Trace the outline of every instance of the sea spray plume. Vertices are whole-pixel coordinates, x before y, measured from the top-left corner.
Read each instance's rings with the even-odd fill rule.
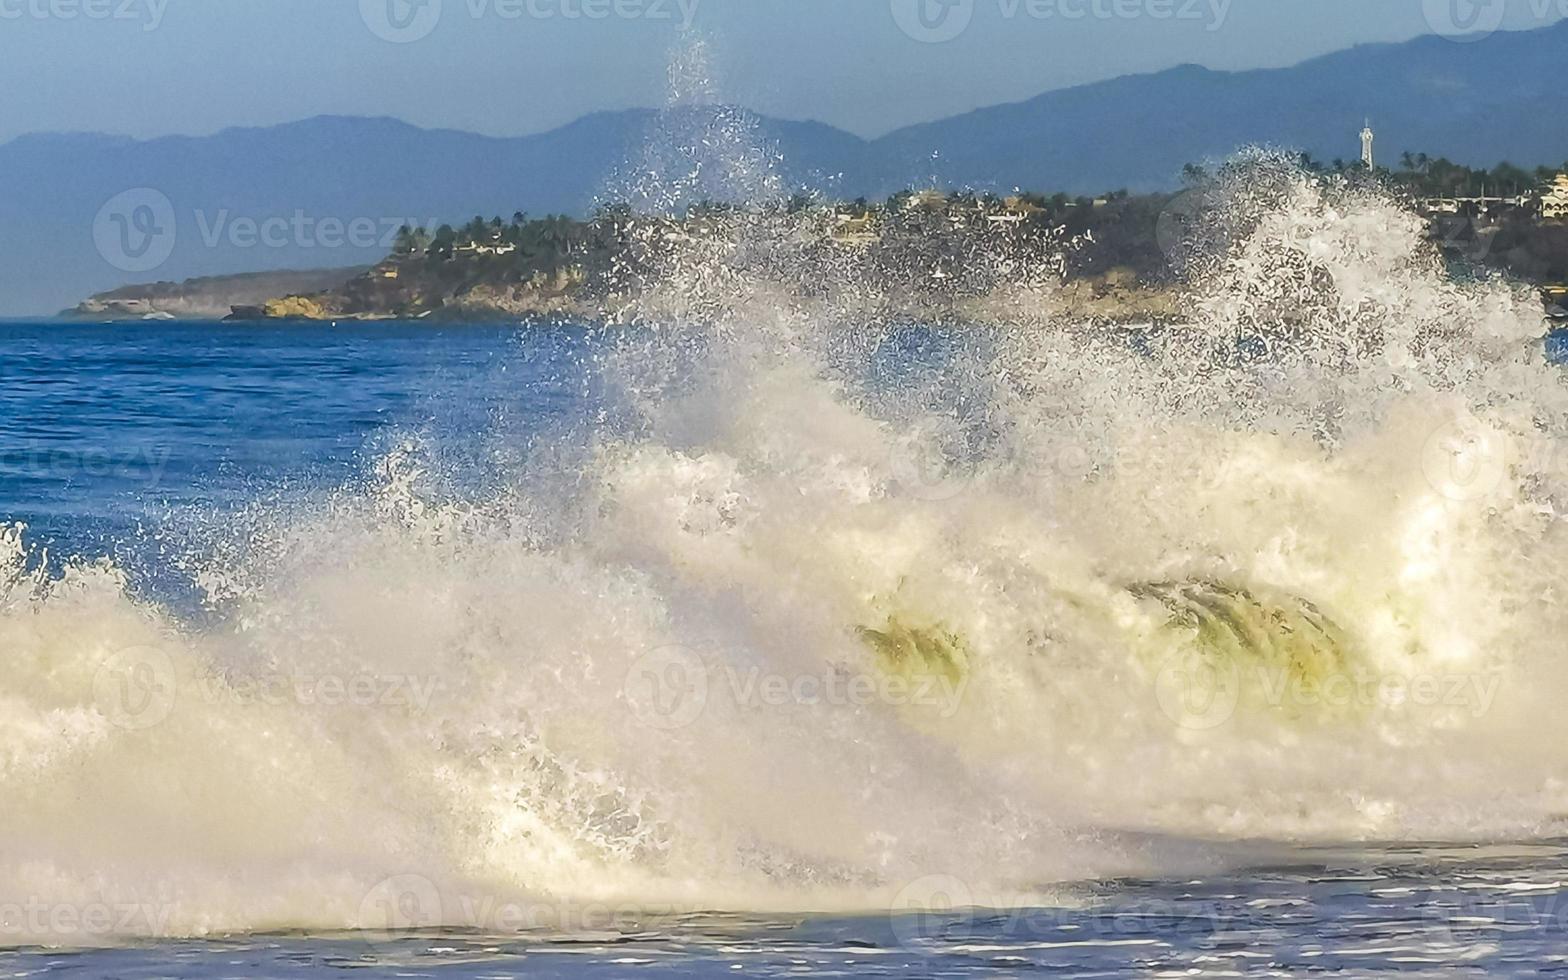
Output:
[[[1185,272],[1190,314],[1159,329],[1133,333],[1092,330],[1082,342],[1096,348],[1090,357],[1128,358],[1128,338],[1137,349],[1121,370],[1105,370],[1106,383],[1133,386],[1122,395],[1146,402],[1155,420],[1189,409],[1209,420],[1222,416],[1241,424],[1288,409],[1287,428],[1329,437],[1357,413],[1381,411],[1416,385],[1455,389],[1467,381],[1458,371],[1530,361],[1540,326],[1535,304],[1523,289],[1498,285],[1459,286],[1445,276],[1436,252],[1421,234],[1422,223],[1375,189],[1307,173],[1279,155],[1251,154],[1226,165],[1216,179],[1185,196],[1184,235],[1173,243]],[[1039,373],[1064,360],[1056,345],[1079,342],[1047,332],[1023,334],[1008,358],[1029,363],[1017,373],[1033,392],[1083,386],[1046,384]]]
[[[753,209],[758,203],[782,200],[787,191],[778,176],[777,153],[762,146],[748,115],[718,102],[711,47],[699,38],[684,42],[671,53],[666,108],[655,116],[640,157],[626,166],[624,175],[614,180],[606,200],[629,205],[632,212],[642,216],[626,231],[627,251],[618,261],[613,290],[629,301],[626,319],[665,320],[702,316],[720,296],[735,295],[740,289],[735,277],[745,236],[744,225],[759,218]]]
[[[879,211],[868,242],[837,238],[834,233],[869,216],[866,205],[828,202],[812,188],[832,183],[829,175],[787,176],[788,162],[763,140],[752,117],[721,102],[710,44],[688,39],[672,52],[666,108],[654,117],[643,152],[625,166],[602,198],[601,215],[621,216],[623,249],[611,278],[617,319],[666,326],[673,321],[701,320],[721,332],[729,324],[746,321],[748,337],[778,328],[786,345],[795,344],[794,331],[823,332],[818,325],[845,317],[947,319],[959,311],[953,299],[985,295],[1001,287],[1019,289],[1060,276],[1060,239],[1049,233],[1030,241],[986,220],[999,204],[959,192],[939,208],[926,207],[919,196],[900,195]]]
[[[762,148],[747,117],[717,105],[709,48],[699,40],[682,47],[672,59],[669,108],[659,115],[643,155],[612,188],[610,199],[631,201],[613,292],[620,301],[618,318],[642,328],[620,336],[606,360],[607,375],[618,380],[624,403],[678,446],[705,441],[715,423],[714,408],[745,399],[745,389],[762,370],[802,372],[808,378],[823,378],[824,329],[835,306],[875,310],[865,296],[871,277],[858,273],[856,257],[824,245],[831,222],[818,202],[805,197],[790,202],[774,156]],[[854,342],[862,352],[876,342],[864,334]]]
[[[667,77],[666,105],[656,116],[638,159],[628,164],[625,175],[611,183],[610,196],[643,212],[672,215],[703,201],[777,200],[787,193],[778,152],[762,144],[750,115],[721,103],[712,47],[702,39],[688,39],[672,50]]]
[[[1556,576],[1561,573],[1557,532],[1539,488],[1560,482],[1560,467],[1541,468],[1561,434],[1563,385],[1528,339],[1539,332],[1539,314],[1524,292],[1502,284],[1453,285],[1422,243],[1418,222],[1373,190],[1326,183],[1271,162],[1244,161],[1236,168],[1213,259],[1191,287],[1203,300],[1189,321],[1149,334],[1133,353],[1097,337],[1023,336],[998,358],[1019,378],[1011,405],[1029,489],[1060,539],[1077,539],[1104,576],[1146,577],[1151,570],[1191,582],[1221,580],[1285,590],[1323,603],[1367,659],[1346,673],[1380,679],[1449,673],[1451,682],[1475,681],[1476,700],[1412,714],[1396,683],[1387,703],[1372,697],[1362,723],[1400,745],[1440,741],[1456,727],[1507,733],[1511,724],[1485,712],[1481,688],[1514,672],[1561,674],[1541,642]],[[1155,608],[1154,661],[1173,652],[1168,612]],[[1078,473],[1057,467],[1063,430],[1085,450]],[[1287,715],[1301,707],[1300,689],[1276,684],[1274,705]],[[1338,778],[1373,785],[1387,775],[1349,765]],[[1225,755],[1243,756],[1267,743],[1225,738]],[[1270,718],[1224,717],[1226,736]],[[1510,751],[1531,755],[1532,737],[1515,728]],[[1522,726],[1555,724],[1544,711]],[[1302,738],[1289,726],[1275,735]]]
[[[614,376],[607,418],[585,446],[528,455],[510,489],[476,498],[444,485],[424,446],[396,446],[369,484],[293,510],[259,513],[244,545],[223,554],[213,624],[198,629],[134,597],[107,572],[0,609],[7,666],[0,793],[0,909],[10,900],[156,902],[163,932],[387,926],[377,903],[398,882],[438,898],[420,924],[504,929],[475,911],[510,901],[574,908],[887,909],[916,880],[948,875],[980,903],[1059,902],[1058,881],[1175,868],[1161,846],[1128,842],[1120,827],[1212,837],[1454,837],[1551,832],[1564,803],[1560,585],[1568,544],[1553,509],[1564,489],[1551,457],[1565,419],[1561,380],[1525,339],[1538,321],[1507,285],[1450,283],[1423,257],[1409,217],[1383,198],[1274,170],[1270,194],[1223,203],[1236,230],[1188,286],[1202,301],[1183,322],[1127,332],[1050,313],[1035,322],[917,330],[796,297],[829,271],[794,237],[789,209],[752,209],[646,290],[665,297],[585,369]],[[157,723],[133,728],[93,681],[145,647],[164,651],[177,695]],[[249,677],[412,679],[421,696],[336,704],[243,696]],[[932,481],[906,454],[911,438],[965,464]],[[1501,468],[1479,459],[1469,431],[1514,447]],[[1306,281],[1332,292],[1294,312],[1276,301]],[[943,699],[917,698],[918,685],[940,681]]]
[[[1275,157],[1239,160],[1215,191],[1219,227],[1210,260],[1193,269],[1194,315],[1185,322],[1145,331],[1136,345],[1098,323],[987,335],[989,353],[960,352],[938,371],[944,382],[984,380],[966,390],[995,393],[982,414],[990,430],[1008,435],[993,475],[1014,473],[1019,497],[995,497],[1007,478],[940,483],[945,512],[930,517],[952,564],[967,546],[949,537],[988,509],[1033,499],[1036,524],[1062,539],[1038,542],[1062,567],[1038,583],[1036,623],[1002,646],[1034,651],[1035,669],[1068,650],[1070,668],[1049,670],[1049,682],[1103,708],[1098,671],[1127,669],[1119,658],[1144,630],[1149,649],[1134,660],[1153,664],[1144,714],[1157,725],[1174,723],[1154,699],[1161,659],[1175,647],[1167,612],[1122,610],[1097,621],[1087,610],[1121,608],[1114,584],[1170,575],[1229,579],[1328,603],[1359,647],[1367,631],[1377,635],[1366,660],[1344,670],[1341,681],[1408,677],[1441,666],[1450,682],[1475,681],[1476,701],[1433,705],[1418,719],[1408,700],[1370,701],[1354,721],[1395,740],[1430,739],[1491,705],[1478,696],[1498,674],[1506,618],[1486,614],[1461,632],[1430,618],[1455,604],[1487,609],[1499,591],[1488,577],[1512,571],[1513,530],[1492,521],[1492,505],[1451,499],[1452,487],[1432,484],[1430,459],[1453,412],[1523,397],[1544,409],[1560,396],[1547,366],[1522,341],[1539,323],[1519,291],[1495,285],[1456,286],[1445,279],[1415,220],[1372,189],[1322,182]],[[979,596],[922,597],[917,564],[876,593],[866,628],[878,627],[886,605],[919,607],[926,622],[947,628],[974,615]],[[1355,595],[1369,587],[1358,575],[1333,575],[1338,558],[1382,546],[1393,561],[1390,606],[1364,606]],[[1302,694],[1274,684],[1258,716],[1235,719],[1230,731],[1257,726],[1291,741],[1304,736],[1269,719],[1302,716],[1278,699]],[[1429,534],[1444,538],[1443,553],[1478,547],[1443,589],[1430,592]],[[1489,425],[1533,440],[1530,416],[1488,408]],[[1322,817],[1352,827],[1400,811],[1392,805]],[[996,717],[1038,720],[1077,700],[1060,694],[1048,709],[999,710]],[[977,684],[1016,670],[978,651]],[[1039,537],[1024,526],[999,535],[1011,548]],[[904,425],[930,425],[942,412],[916,412]],[[790,427],[781,417],[765,433],[781,443]],[[1265,621],[1295,603],[1256,605]],[[811,447],[796,445],[792,465],[811,458]],[[870,409],[847,391],[831,400]],[[1374,767],[1364,775],[1371,784],[1389,778]],[[1368,538],[1370,513],[1386,523]],[[1230,746],[1244,755],[1268,741]],[[1055,738],[1077,739],[1046,723]],[[738,499],[733,490],[703,499]],[[1019,559],[992,556],[1004,569]]]

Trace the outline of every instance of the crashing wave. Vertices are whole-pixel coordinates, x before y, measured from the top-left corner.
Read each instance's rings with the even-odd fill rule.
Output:
[[[1534,298],[1503,283],[1452,283],[1421,241],[1418,221],[1372,190],[1327,183],[1271,161],[1244,161],[1207,193],[1202,209],[1219,227],[1190,271],[1185,321],[1129,338],[1054,315],[938,331],[863,320],[864,304],[791,304],[803,281],[854,295],[853,269],[818,265],[773,223],[742,225],[666,260],[635,328],[596,335],[597,427],[583,440],[537,450],[506,492],[481,500],[454,496],[408,447],[388,458],[375,488],[256,516],[230,543],[190,562],[212,605],[199,625],[134,594],[108,563],[27,564],[17,532],[0,535],[0,938],[29,935],[32,911],[102,904],[131,913],[113,935],[437,925],[496,930],[498,902],[747,910],[885,908],[930,874],[957,878],[980,903],[1051,892],[1063,881],[1164,868],[1176,858],[1124,829],[1200,837],[1425,838],[1553,833],[1568,802],[1559,650],[1568,481],[1556,460],[1568,391],[1540,354]]]

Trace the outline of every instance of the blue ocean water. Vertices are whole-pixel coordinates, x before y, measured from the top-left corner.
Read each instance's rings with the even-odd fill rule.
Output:
[[[1235,873],[1195,880],[1131,880],[1085,883],[1072,907],[980,909],[865,916],[704,914],[616,920],[617,926],[578,934],[535,932],[503,934],[413,932],[397,935],[271,935],[139,942],[92,949],[0,948],[0,970],[11,976],[152,978],[354,977],[609,978],[636,975],[671,977],[1265,977],[1536,977],[1568,972],[1568,844],[1557,842],[1514,846],[1416,847],[1279,850],[1277,860]]]
[[[1530,976],[1568,971],[1568,844],[1315,848],[1261,845],[1231,862],[1233,870],[1196,877],[1075,883],[1064,906],[854,916],[715,914],[616,919],[614,927],[579,933],[235,936],[205,940],[149,940],[88,949],[0,946],[0,973],[17,976],[218,977],[280,976],[612,977],[644,972],[668,976],[1386,976]],[[146,324],[113,326],[0,324],[0,521],[28,523],[29,541],[58,555],[113,555],[153,595],[179,596],[159,562],[171,534],[196,517],[209,524],[262,498],[308,498],[361,482],[389,446],[415,435],[444,448],[443,473],[479,489],[508,455],[524,454],[539,434],[594,424],[597,409],[591,363],[595,336],[584,328],[408,325],[296,326]]]
[[[139,323],[133,326],[35,321],[0,324],[0,518],[29,525],[28,541],[59,554],[111,555],[149,573],[148,532],[179,525],[192,513],[209,519],[266,497],[305,497],[356,482],[391,440],[419,436],[453,454],[448,470],[482,482],[493,453],[524,446],[529,435],[582,411],[586,381],[580,363],[587,333],[583,328],[407,324],[344,325],[327,328],[249,324]]]

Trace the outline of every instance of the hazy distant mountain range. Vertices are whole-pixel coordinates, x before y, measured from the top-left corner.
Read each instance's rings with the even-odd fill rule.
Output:
[[[118,284],[247,271],[356,265],[381,258],[391,230],[402,220],[459,222],[478,214],[585,212],[640,170],[662,167],[684,132],[703,127],[720,109],[685,109],[673,114],[641,110],[594,114],[550,133],[505,139],[417,128],[392,119],[323,117],[278,126],[145,141],[102,135],[29,135],[0,148],[0,314],[50,314]],[[1015,187],[1080,194],[1123,188],[1142,192],[1176,185],[1183,164],[1226,156],[1244,145],[1262,143],[1304,149],[1323,160],[1357,157],[1362,121],[1371,119],[1385,163],[1409,149],[1471,163],[1561,164],[1568,159],[1568,89],[1562,82],[1568,23],[1464,44],[1430,36],[1399,45],[1366,45],[1279,70],[1218,72],[1191,66],[1082,86],[912,127],[869,141],[823,124],[746,116],[759,140],[781,156],[783,183],[850,198],[933,184],[1005,191]]]

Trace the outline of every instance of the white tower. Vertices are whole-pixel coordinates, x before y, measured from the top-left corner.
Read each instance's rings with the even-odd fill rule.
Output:
[[[1374,147],[1375,135],[1368,120],[1361,134],[1362,150],[1362,161],[1368,170],[1375,169]]]

